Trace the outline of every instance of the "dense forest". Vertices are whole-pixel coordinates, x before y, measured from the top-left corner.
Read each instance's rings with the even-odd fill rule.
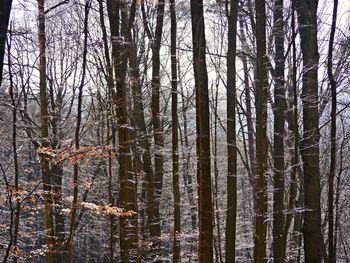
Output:
[[[0,0],[0,262],[47,262],[51,263],[74,262],[216,262],[333,263],[350,262],[350,96],[350,1],[299,0],[13,0]]]

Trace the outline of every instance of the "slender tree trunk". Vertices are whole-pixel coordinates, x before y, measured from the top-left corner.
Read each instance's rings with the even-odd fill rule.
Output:
[[[152,240],[151,255],[152,258],[160,254],[161,247],[160,238],[161,234],[160,223],[160,202],[162,189],[163,175],[163,168],[164,158],[162,152],[164,145],[163,131],[162,122],[160,116],[160,59],[159,55],[162,36],[164,12],[164,1],[159,1],[157,5],[157,10],[156,27],[154,35],[152,35],[147,19],[144,7],[144,3],[141,4],[141,8],[145,30],[149,39],[153,43],[151,44],[152,50],[152,96],[151,101],[152,115],[153,135],[155,147],[154,162],[154,174],[150,172],[146,179],[147,202],[148,224]],[[141,98],[141,88],[139,92]],[[151,163],[151,159],[149,159],[149,163]]]
[[[107,74],[107,101],[110,101],[113,96],[115,87],[114,88],[113,73],[113,69],[111,61],[109,52],[107,32],[105,24],[103,8],[103,0],[98,0],[99,8],[100,25],[101,25],[102,34],[104,49],[104,55],[106,60]],[[116,240],[115,236],[116,234],[115,216],[110,214],[110,229],[109,252],[110,255],[109,258],[112,263],[114,260],[114,255]],[[112,157],[109,151],[108,162],[108,200],[109,204],[113,206],[115,202],[112,193]],[[110,146],[110,136],[111,138],[110,130],[113,124],[111,126],[111,111],[112,105],[109,103],[108,105],[106,118],[107,128],[106,126],[107,132],[107,137],[106,144]]]
[[[180,89],[182,96],[181,95],[182,103],[182,109],[181,109],[183,121],[183,136],[181,136],[181,141],[183,160],[183,178],[185,186],[189,200],[191,213],[191,227],[194,231],[197,227],[197,221],[196,210],[197,208],[195,198],[195,194],[192,181],[192,176],[190,172],[190,161],[191,153],[189,143],[188,135],[188,131],[187,124],[188,126],[187,115],[187,105],[185,105],[185,99],[183,87],[180,82]]]
[[[159,254],[160,252],[161,246],[159,238],[161,234],[159,209],[162,189],[163,175],[163,169],[164,157],[162,153],[164,144],[162,121],[160,115],[160,57],[159,55],[161,44],[163,28],[164,8],[164,0],[159,0],[158,3],[157,8],[156,29],[153,37],[152,50],[152,96],[151,103],[153,132],[155,148],[154,161],[154,182],[156,190],[155,200],[156,204],[156,212],[153,219],[149,217],[149,223],[151,238],[155,239],[153,244],[154,253]]]
[[[329,176],[328,181],[328,263],[336,263],[334,238],[334,181],[336,170],[336,119],[337,97],[337,84],[333,74],[333,46],[335,33],[337,14],[338,4],[338,0],[333,0],[334,5],[333,10],[331,30],[328,53],[327,71],[331,89],[331,99],[332,103],[331,108],[331,159]]]
[[[335,223],[334,230],[334,258],[336,259],[337,252],[338,248],[338,235],[340,227],[340,221],[342,210],[340,204],[341,184],[341,176],[343,172],[343,165],[344,161],[343,157],[344,153],[344,147],[346,139],[343,139],[341,144],[339,156],[340,163],[339,164],[339,171],[337,175],[335,197],[335,220],[334,225]],[[344,125],[342,120],[343,133],[344,135]]]
[[[3,180],[4,178],[6,188],[8,193],[7,194],[7,200],[9,204],[10,212],[10,220],[8,232],[9,232],[9,241],[5,251],[4,252],[4,256],[2,260],[3,263],[5,263],[7,262],[10,255],[10,252],[13,245],[14,237],[13,229],[14,225],[14,217],[15,209],[13,205],[13,191],[11,187],[7,178],[5,169],[3,167],[0,162],[0,168],[3,175]]]
[[[154,175],[152,166],[151,151],[150,143],[148,137],[145,120],[144,111],[142,91],[140,80],[140,76],[138,64],[137,59],[137,50],[136,43],[132,42],[131,41],[132,45],[129,49],[129,62],[131,70],[132,84],[132,90],[134,105],[134,109],[133,116],[135,124],[134,124],[136,132],[136,140],[140,145],[142,149],[139,151],[141,156],[137,157],[142,161],[142,168],[145,174],[143,194],[147,195],[144,196],[147,200],[146,206],[149,224],[152,224],[153,220],[160,214],[156,212],[155,190]],[[155,238],[159,241],[159,236],[156,236],[153,230],[152,234],[154,234],[153,238]],[[157,245],[158,249],[158,253],[160,253],[160,246]],[[155,252],[156,255],[160,255],[158,254]]]
[[[51,170],[53,189],[53,199],[55,206],[54,212],[53,216],[54,216],[56,243],[56,249],[58,250],[57,254],[57,258],[63,260],[66,256],[64,251],[65,233],[65,227],[64,216],[62,212],[62,192],[63,168],[61,164],[51,164]]]
[[[295,25],[295,12],[294,3],[292,3],[292,19],[291,23],[292,31],[292,84],[288,91],[289,95],[289,99],[290,109],[287,120],[288,124],[291,134],[293,134],[292,139],[293,147],[294,149],[292,154],[293,154],[291,161],[292,170],[291,171],[291,180],[289,190],[289,197],[288,208],[289,212],[286,217],[285,220],[283,235],[282,240],[282,260],[285,258],[287,246],[287,239],[290,225],[294,215],[294,226],[297,227],[299,221],[299,215],[293,212],[296,206],[297,198],[297,185],[298,181],[297,176],[297,172],[299,165],[299,135],[298,112],[298,105],[297,82],[296,45],[295,38],[296,38]],[[297,244],[293,244],[295,248]]]
[[[319,157],[319,123],[318,100],[318,76],[317,72],[319,59],[317,37],[317,9],[318,1],[304,0],[295,0],[298,14],[299,28],[303,61],[303,85],[301,98],[303,103],[303,138],[301,148],[301,154],[303,159],[304,181],[304,205],[306,209],[304,212],[304,223],[303,228],[304,240],[305,262],[316,263],[321,262],[321,228],[320,197],[321,193],[320,182]]]
[[[62,212],[62,190],[63,172],[63,168],[62,164],[56,163],[51,163],[50,168],[51,176],[52,180],[53,198],[54,204],[53,213],[53,217],[55,228],[55,243],[57,251],[57,260],[62,261],[67,257],[64,244],[65,242],[65,229],[64,216]],[[51,100],[51,104],[52,112],[50,115],[52,117],[50,122],[52,129],[51,143],[50,144],[52,149],[60,149],[60,139],[62,139],[62,135],[60,131],[59,122],[62,118],[62,110],[63,96],[61,88],[57,91],[56,100],[54,98],[54,90],[52,84],[49,87],[49,92]]]
[[[237,27],[238,5],[238,0],[231,0],[230,11],[228,18],[228,40],[227,63],[227,145],[228,163],[227,186],[227,206],[226,229],[226,246],[225,253],[226,262],[235,262],[236,234],[237,197],[237,163],[236,118],[236,49]]]
[[[109,256],[110,262],[114,262],[114,255],[116,240],[115,236],[116,234],[116,227],[115,222],[116,220],[114,215],[110,215],[109,220],[110,218],[110,229],[109,250]],[[108,201],[111,206],[115,206],[115,198],[114,200],[112,189],[113,191],[113,183],[112,162],[112,156],[110,152],[108,154]],[[107,138],[106,143],[108,145],[112,145],[110,141],[111,134],[110,130],[111,130],[110,118],[111,116],[110,109],[107,109],[106,120],[107,128],[106,126],[107,131],[106,134]],[[111,107],[110,103],[107,107]],[[110,98],[110,95],[106,97]]]
[[[174,208],[174,230],[173,245],[174,249],[173,254],[173,262],[176,263],[181,261],[180,250],[180,233],[181,229],[180,200],[179,173],[179,163],[178,140],[178,108],[177,106],[178,102],[177,79],[177,56],[176,52],[177,43],[176,45],[177,37],[177,25],[175,7],[175,0],[170,0],[171,31],[171,68],[172,104],[171,108],[172,120],[172,148],[173,186]]]
[[[4,0],[1,2],[0,17],[0,87],[2,82],[3,65],[3,61],[4,59],[7,34],[7,30],[9,22],[10,15],[12,3],[12,0]]]
[[[275,80],[274,103],[275,107],[273,111],[274,113],[274,139],[273,152],[274,174],[273,183],[274,187],[273,196],[274,200],[273,205],[273,254],[274,262],[282,262],[284,261],[282,252],[283,246],[284,216],[283,212],[284,208],[284,178],[285,174],[284,169],[285,169],[284,150],[284,128],[286,103],[285,98],[286,94],[285,90],[284,71],[285,66],[284,51],[284,28],[283,5],[283,0],[275,0],[274,13],[274,32],[273,32],[275,43]]]
[[[19,101],[16,102],[15,97],[14,91],[13,76],[11,68],[12,67],[11,60],[10,50],[11,46],[11,37],[8,43],[8,63],[9,73],[10,89],[10,93],[12,105],[12,143],[14,170],[14,174],[15,178],[14,183],[15,192],[14,196],[15,198],[20,195],[19,188],[19,165],[18,161],[17,142],[17,109]],[[15,252],[15,256],[13,262],[17,263],[17,256],[16,252],[19,251],[17,246],[18,240],[19,227],[20,219],[21,208],[21,204],[19,200],[17,200],[16,205],[13,234],[13,251]],[[11,212],[11,221],[13,216]],[[12,241],[10,239],[10,244]],[[12,231],[12,228],[9,230]],[[11,246],[8,247],[11,248]],[[12,240],[12,235],[11,238]]]
[[[256,6],[256,26],[257,60],[256,91],[256,139],[257,179],[257,205],[255,229],[255,237],[254,262],[266,262],[266,232],[267,194],[266,190],[267,184],[265,172],[267,171],[267,156],[268,152],[267,145],[266,123],[267,117],[267,88],[268,84],[267,81],[266,52],[266,36],[265,27],[266,23],[265,6],[265,1],[258,0],[255,2]]]
[[[81,82],[78,88],[78,94],[77,117],[75,133],[75,148],[78,150],[80,147],[80,138],[79,138],[81,126],[82,116],[82,101],[83,89],[85,85],[85,81],[87,62],[87,49],[88,27],[88,18],[91,5],[91,0],[86,0],[85,5],[84,30],[83,29],[84,35],[83,60],[82,61],[82,75]],[[69,262],[73,262],[73,240],[75,232],[75,227],[77,219],[78,197],[78,180],[79,166],[76,161],[73,168],[73,197],[71,213],[70,227],[69,234],[67,242],[67,248],[68,252],[67,261]]]
[[[205,53],[206,44],[204,23],[203,6],[203,0],[191,0],[192,39],[193,43],[193,63],[195,80],[196,94],[197,135],[198,172],[199,188],[199,262],[204,262],[209,263],[213,262],[213,224],[211,179],[210,158],[210,137],[209,114],[208,81]]]
[[[254,146],[254,130],[252,108],[251,104],[252,100],[250,91],[249,80],[249,74],[247,56],[242,52],[241,57],[243,66],[244,84],[245,94],[246,116],[247,120],[248,140],[248,148],[250,168],[249,175],[249,180],[252,188],[253,196],[254,211],[256,211],[256,193],[257,195],[256,188],[256,154]],[[240,32],[239,36],[244,51],[247,52],[248,45],[246,39],[244,29],[243,19],[242,15],[239,15],[239,24]]]
[[[40,93],[40,104],[41,126],[41,147],[48,147],[50,146],[49,142],[48,111],[46,91],[47,90],[46,77],[46,44],[45,23],[45,19],[44,8],[45,0],[38,0],[38,5],[39,15],[38,22],[39,51],[40,49],[39,67],[40,81],[39,85]],[[53,217],[53,210],[52,206],[53,204],[51,186],[49,163],[47,156],[43,154],[41,157],[41,168],[43,185],[44,195],[45,224],[45,228],[47,240],[48,250],[48,263],[52,263],[56,262],[55,249],[55,239]]]
[[[215,220],[213,220],[213,224],[217,231],[217,235],[214,239],[216,258],[216,262],[223,263],[222,248],[221,227],[220,216],[221,212],[219,206],[219,186],[218,181],[219,177],[218,160],[218,105],[219,85],[217,80],[215,92],[212,96],[212,100],[214,105],[213,108],[214,114],[210,116],[214,116],[214,121],[213,126],[215,127],[210,129],[215,133],[212,135],[213,145],[213,168],[214,172],[213,193],[213,215],[215,215]],[[212,91],[213,94],[213,88]]]

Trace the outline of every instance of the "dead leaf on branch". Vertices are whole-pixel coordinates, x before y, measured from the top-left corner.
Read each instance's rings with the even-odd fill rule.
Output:
[[[131,210],[126,211],[125,209],[113,206],[109,204],[103,205],[99,205],[89,202],[80,202],[80,207],[96,213],[98,215],[103,215],[110,216],[110,215],[122,217],[131,217],[137,214],[135,211]],[[70,215],[71,211],[71,209],[67,208],[61,210],[62,213],[66,215]]]
[[[61,149],[54,149],[50,147],[42,147],[38,148],[37,152],[42,155],[42,158],[45,158],[51,162],[59,164],[64,164],[65,162],[69,162],[73,164],[78,162],[83,159],[90,158],[95,158],[104,159],[109,158],[110,154],[115,155],[115,148],[112,146],[86,146],[78,149],[72,147]]]
[[[131,210],[127,211],[125,209],[117,207],[111,206],[110,204],[104,205],[97,205],[93,203],[85,202],[81,202],[81,207],[94,211],[96,214],[101,215],[113,215],[123,217],[129,217],[133,216],[137,214],[136,212]]]

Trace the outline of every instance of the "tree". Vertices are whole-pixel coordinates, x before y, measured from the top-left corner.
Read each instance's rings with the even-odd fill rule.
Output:
[[[336,137],[337,127],[336,122],[337,116],[336,112],[337,106],[337,84],[333,72],[333,49],[335,33],[337,16],[338,4],[338,0],[334,0],[331,30],[328,51],[327,72],[330,84],[331,92],[331,150],[331,154],[330,159],[331,159],[329,176],[328,181],[328,207],[329,211],[328,220],[328,263],[335,263],[336,261],[335,247],[334,226],[334,180],[336,172]]]
[[[118,97],[114,96],[114,101],[116,108],[117,128],[118,132],[119,146],[118,153],[120,189],[120,205],[123,209],[137,212],[136,188],[136,184],[132,168],[130,137],[128,129],[129,124],[128,117],[128,105],[126,85],[127,62],[128,58],[127,47],[124,42],[124,38],[130,41],[130,31],[134,20],[135,4],[134,0],[129,10],[128,4],[123,1],[114,2],[107,0],[107,9],[111,30],[112,40],[112,57],[114,65],[114,72],[116,83],[116,91]],[[139,261],[137,215],[130,217],[121,217],[120,222],[120,246],[121,262]],[[121,19],[121,25],[119,21]]]
[[[236,1],[231,1],[230,9],[230,13],[228,17],[228,40],[227,63],[227,141],[228,163],[227,186],[227,206],[226,229],[226,262],[235,262],[236,234],[237,197],[237,155],[236,124],[236,49],[237,28],[238,6],[238,0]]]
[[[177,43],[177,25],[176,17],[175,0],[170,0],[171,31],[171,66],[172,104],[171,108],[172,120],[172,150],[173,182],[174,211],[174,233],[173,244],[174,248],[173,257],[173,262],[176,263],[181,261],[180,249],[181,251],[180,242],[181,221],[180,206],[180,197],[179,174],[179,158],[178,135],[178,110],[177,103],[178,105],[177,70],[177,49],[176,51]]]
[[[2,0],[1,3],[2,9],[1,7],[0,14],[0,86],[2,82],[3,65],[5,50],[7,31],[10,15],[12,3],[12,0]]]
[[[164,0],[159,0],[157,5],[156,20],[156,26],[154,36],[149,40],[153,42],[151,45],[152,51],[152,96],[151,100],[152,116],[153,134],[155,147],[154,162],[154,183],[156,192],[155,199],[156,206],[153,218],[149,218],[149,224],[151,236],[156,239],[153,241],[155,242],[154,247],[156,253],[159,254],[161,246],[159,238],[161,234],[160,224],[159,205],[161,195],[163,180],[163,169],[164,159],[162,151],[164,144],[162,121],[160,115],[161,111],[160,110],[160,52],[163,28],[164,10]]]
[[[275,262],[283,262],[283,246],[284,216],[283,212],[284,208],[284,185],[285,169],[284,146],[285,108],[286,110],[284,71],[285,67],[284,50],[284,28],[283,5],[283,0],[276,0],[274,8],[274,32],[273,32],[275,44],[275,79],[274,102],[274,137],[273,152],[274,174],[273,183],[274,181],[273,210],[273,257]]]
[[[292,169],[290,175],[290,181],[288,207],[288,211],[295,211],[296,206],[301,206],[303,193],[302,192],[302,183],[299,187],[299,200],[297,200],[297,192],[298,184],[297,173],[300,167],[299,160],[299,135],[298,112],[298,102],[297,79],[297,50],[296,50],[295,9],[294,2],[292,2],[291,11],[292,13],[291,18],[292,38],[291,42],[292,48],[292,79],[288,91],[288,105],[290,109],[287,116],[288,127],[290,132],[292,135],[290,139],[293,148],[291,162]],[[298,247],[299,252],[300,242],[301,215],[294,212],[295,213],[288,213],[285,218],[281,249],[282,247],[282,259],[284,259],[286,255],[287,243],[287,239],[290,225],[294,216],[294,227],[293,231],[294,247]]]
[[[45,0],[38,0],[39,19],[38,30],[40,57],[39,65],[40,81],[39,88],[40,86],[40,105],[41,127],[41,147],[49,148],[49,131],[48,126],[49,124],[48,117],[49,119],[46,92],[47,92],[46,75],[46,45],[45,22],[45,17],[44,8]],[[48,158],[43,154],[41,157],[41,169],[43,185],[44,194],[45,212],[45,224],[48,249],[48,263],[54,263],[56,257],[54,253],[55,247],[55,240],[52,203],[53,205],[49,163]]]
[[[252,98],[251,96],[249,76],[248,61],[246,53],[249,49],[244,30],[244,19],[242,13],[242,6],[240,6],[239,19],[239,33],[240,31],[239,37],[242,47],[242,54],[239,55],[242,61],[243,67],[243,73],[244,77],[243,81],[244,85],[245,101],[245,108],[246,108],[245,112],[247,124],[248,142],[249,169],[248,173],[249,179],[253,191],[253,196],[254,210],[256,210],[256,177],[255,179],[256,173],[256,153],[254,145],[254,133],[255,135],[254,126],[253,116],[252,109]]]
[[[349,77],[349,44],[344,17],[350,15],[333,3],[333,18],[320,11],[331,4],[311,0],[235,1],[171,0],[167,1],[83,0],[38,0],[37,10],[33,13],[31,1],[24,1],[11,7],[16,9],[7,35],[6,66],[0,91],[0,245],[1,262],[112,262],[185,261],[214,262],[253,261],[334,262],[348,258],[349,239],[344,234],[349,227],[347,191],[349,187],[349,121],[350,100],[348,95]],[[318,68],[322,60],[325,68]]]
[[[211,181],[210,156],[210,138],[209,115],[208,79],[205,54],[206,43],[205,34],[203,8],[203,0],[191,0],[192,41],[193,43],[193,65],[195,81],[196,95],[196,104],[197,132],[198,164],[197,166],[199,178],[199,250],[199,262],[213,262],[213,218]]]
[[[81,81],[78,88],[78,95],[77,116],[75,134],[74,139],[75,145],[75,149],[78,151],[80,147],[80,136],[82,117],[82,101],[83,89],[85,85],[85,81],[87,66],[87,54],[88,26],[88,22],[89,14],[91,6],[91,0],[86,0],[84,8],[84,28],[83,30],[84,36],[82,69],[82,74]],[[70,221],[69,234],[67,242],[67,252],[68,250],[67,260],[69,263],[73,262],[73,241],[78,222],[77,218],[78,198],[78,183],[79,167],[78,162],[75,161],[73,171],[73,197]]]
[[[304,241],[305,261],[310,263],[317,262],[321,262],[321,222],[320,199],[321,195],[319,161],[319,140],[320,136],[319,131],[318,94],[318,66],[319,58],[317,38],[317,11],[318,1],[300,0],[295,0],[298,17],[301,45],[303,64],[302,80],[303,82],[301,99],[303,104],[303,136],[301,144],[301,154],[303,159],[304,181],[304,204],[306,209],[304,212],[304,222],[303,229]]]
[[[12,146],[13,154],[14,172],[15,176],[14,181],[14,194],[10,189],[9,200],[11,212],[10,217],[10,222],[9,232],[10,240],[6,250],[3,262],[7,262],[8,257],[13,246],[13,252],[15,253],[14,262],[17,263],[18,240],[21,208],[21,204],[19,199],[17,198],[20,192],[19,189],[19,167],[17,145],[17,141],[18,109],[20,102],[20,97],[18,98],[16,94],[18,93],[14,86],[11,61],[11,34],[7,44],[8,48],[7,57],[8,65],[8,69],[10,86],[9,91],[11,99],[12,109]],[[9,184],[7,180],[6,176],[1,165],[1,168],[4,176],[6,187],[9,188]],[[12,201],[13,203],[12,196],[13,194],[14,199],[17,199],[16,206],[13,208]]]
[[[107,78],[107,98],[110,102],[110,99],[115,96],[115,89],[113,77],[113,68],[109,52],[108,37],[106,28],[104,15],[103,8],[103,0],[98,0],[99,6],[99,12],[103,43],[105,60],[106,60],[107,74],[106,78]],[[114,255],[116,239],[115,237],[116,233],[115,216],[111,214],[110,219],[110,240],[109,244],[110,252],[110,261],[113,262],[114,260]],[[111,140],[108,138],[112,138],[112,143],[115,147],[115,134],[112,130],[112,134],[110,137],[110,131],[113,124],[111,120],[113,108],[113,103],[109,103],[107,107],[108,107],[107,112],[107,144],[109,144]],[[109,183],[108,186],[108,201],[110,205],[115,205],[115,199],[112,192],[112,157],[109,153],[108,164]]]
[[[256,132],[256,155],[257,165],[257,204],[255,228],[255,233],[254,262],[266,262],[266,223],[267,201],[267,195],[266,191],[267,185],[266,175],[267,167],[267,156],[268,152],[267,145],[267,128],[266,124],[267,118],[267,77],[266,52],[266,35],[265,28],[266,24],[265,5],[265,1],[261,1],[257,0],[255,3],[256,7],[256,44],[257,48],[256,71]]]

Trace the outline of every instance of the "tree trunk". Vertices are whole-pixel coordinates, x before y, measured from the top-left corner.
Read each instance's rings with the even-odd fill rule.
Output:
[[[155,196],[155,211],[154,218],[150,218],[149,214],[149,224],[151,237],[155,240],[152,248],[155,254],[160,254],[161,245],[159,239],[161,234],[160,223],[160,217],[159,213],[163,179],[163,168],[164,158],[162,152],[164,147],[164,143],[162,121],[160,115],[160,57],[159,55],[161,44],[163,28],[164,8],[164,0],[159,0],[157,7],[156,27],[153,39],[152,48],[152,97],[151,101],[152,115],[152,119],[154,142],[155,146],[154,165],[155,170],[154,173],[154,183],[156,191]]]
[[[177,56],[176,51],[177,43],[176,45],[177,37],[177,25],[175,7],[175,0],[170,0],[171,31],[171,68],[172,104],[171,108],[172,120],[172,160],[173,186],[174,208],[174,228],[173,247],[174,245],[173,254],[173,262],[176,263],[181,261],[180,250],[181,249],[180,244],[181,219],[180,210],[180,198],[179,175],[179,163],[178,140],[178,108],[177,106],[178,102],[177,79]]]
[[[244,81],[245,97],[246,113],[248,136],[248,150],[250,167],[249,174],[249,180],[252,188],[253,196],[254,211],[256,211],[256,154],[254,146],[254,130],[252,108],[251,104],[252,102],[249,83],[249,74],[247,57],[245,53],[241,53],[241,57],[243,68]],[[240,32],[239,37],[242,44],[242,49],[247,52],[248,46],[245,35],[244,28],[243,19],[242,15],[239,15],[239,24]]]
[[[63,168],[62,164],[56,163],[51,163],[50,172],[51,172],[53,196],[54,207],[53,212],[53,217],[55,228],[54,230],[56,239],[55,240],[57,252],[57,261],[63,260],[66,258],[64,242],[65,242],[65,229],[64,216],[62,212],[62,190],[63,172]],[[63,95],[61,90],[58,90],[55,101],[54,96],[54,90],[52,85],[49,85],[49,93],[51,100],[51,106],[52,110],[50,123],[52,128],[51,145],[52,149],[60,149],[60,140],[63,140],[63,137],[60,131],[59,122],[62,118],[62,111]]]
[[[290,225],[294,215],[294,229],[298,228],[301,218],[299,214],[295,213],[295,211],[297,200],[297,186],[298,184],[297,171],[299,167],[299,135],[298,112],[298,105],[297,82],[297,69],[296,44],[295,40],[296,36],[295,27],[295,12],[294,3],[292,3],[291,25],[292,31],[292,84],[288,91],[289,110],[287,119],[288,123],[288,127],[292,135],[290,140],[294,148],[292,152],[291,164],[292,168],[290,177],[291,179],[289,190],[289,196],[288,207],[289,213],[286,215],[282,240],[282,259],[284,259],[286,254],[288,233]],[[298,244],[294,243],[293,245],[296,249],[297,245]],[[295,236],[295,240],[298,240],[300,238]],[[300,196],[303,194],[300,192]]]
[[[256,142],[257,176],[257,205],[255,231],[254,262],[266,262],[266,227],[267,199],[267,191],[266,193],[267,181],[265,175],[267,168],[267,156],[268,152],[267,145],[266,122],[267,118],[267,88],[268,84],[267,81],[266,52],[266,36],[265,27],[266,23],[265,6],[265,1],[258,0],[255,2],[256,6],[256,26],[257,60],[256,91]]]
[[[209,263],[213,262],[213,228],[212,199],[211,180],[210,157],[210,137],[209,114],[208,81],[205,53],[206,46],[203,7],[203,0],[191,0],[192,42],[193,40],[193,62],[196,92],[197,137],[198,161],[199,198],[199,262],[204,262]]]
[[[318,76],[317,72],[319,59],[317,37],[317,7],[318,1],[302,0],[296,0],[296,6],[298,14],[299,30],[300,34],[303,63],[303,85],[301,98],[303,103],[303,137],[301,147],[301,154],[303,159],[304,181],[304,205],[306,209],[304,212],[304,221],[303,230],[304,240],[305,262],[316,263],[321,262],[321,226],[320,203],[320,196],[321,192],[320,185],[319,156],[319,123],[318,100]]]
[[[88,29],[88,18],[91,5],[91,0],[86,0],[85,5],[84,30],[83,28],[84,38],[84,42],[82,58],[82,75],[81,82],[78,88],[78,94],[77,117],[75,133],[75,148],[77,151],[80,147],[80,132],[82,117],[82,103],[83,89],[85,85],[85,81],[87,62],[87,51]],[[78,180],[79,166],[76,161],[73,168],[73,199],[72,203],[70,223],[69,234],[67,242],[67,252],[68,250],[67,262],[73,262],[73,242],[76,226],[77,219],[78,197]]]
[[[50,147],[49,141],[48,114],[47,98],[46,93],[47,86],[46,81],[46,44],[45,23],[45,19],[44,8],[45,0],[38,0],[39,20],[38,28],[39,44],[40,55],[39,62],[39,67],[40,81],[39,85],[40,93],[40,105],[41,127],[41,147]],[[48,263],[54,263],[56,257],[54,252],[55,248],[55,239],[53,217],[53,210],[52,208],[53,202],[52,198],[51,185],[49,163],[47,156],[43,154],[41,157],[41,168],[43,185],[44,195],[45,224],[45,228],[47,240],[48,250]]]
[[[134,106],[133,115],[136,134],[135,140],[139,143],[141,147],[140,151],[136,152],[141,152],[139,158],[142,164],[142,168],[145,174],[143,194],[146,194],[146,206],[148,218],[148,223],[152,225],[152,230],[153,238],[157,239],[159,244],[159,236],[156,235],[154,230],[153,223],[159,212],[156,212],[157,208],[155,198],[155,190],[154,175],[152,165],[151,152],[151,148],[147,132],[144,111],[142,91],[140,80],[140,76],[138,64],[137,59],[137,44],[131,41],[132,45],[129,49],[129,63],[131,70],[132,86],[132,90]],[[156,245],[159,253],[160,253],[160,245]],[[155,255],[157,253],[154,251]]]
[[[328,181],[328,263],[335,263],[336,261],[335,253],[334,234],[334,181],[336,170],[336,119],[337,97],[337,84],[333,74],[333,46],[335,33],[337,14],[338,4],[338,0],[334,0],[333,12],[331,30],[328,53],[327,71],[330,84],[331,92],[331,99],[332,103],[331,108],[331,159],[329,176]]]
[[[273,157],[274,168],[273,183],[274,188],[273,195],[274,200],[273,203],[273,254],[274,262],[283,262],[283,246],[284,216],[283,212],[284,208],[284,178],[285,174],[284,169],[285,169],[284,150],[284,127],[285,117],[284,117],[286,106],[285,96],[286,96],[285,90],[284,71],[285,66],[284,51],[284,29],[283,6],[283,0],[275,0],[274,13],[274,32],[273,32],[275,43],[275,81],[274,102],[275,108],[273,109],[274,115],[274,134]]]
[[[128,5],[123,1],[117,1],[107,0],[107,8],[112,38],[112,55],[114,66],[114,70],[116,81],[116,90],[117,96],[114,96],[114,102],[116,106],[117,124],[119,143],[118,157],[119,163],[120,197],[120,206],[126,210],[130,210],[137,211],[136,187],[136,183],[132,169],[130,136],[128,129],[129,124],[128,115],[128,106],[126,85],[127,59],[127,47],[124,40],[128,39],[130,28],[134,21],[129,21],[128,10]],[[132,217],[120,217],[120,260],[122,263],[133,262],[139,262],[138,231],[137,215],[133,215]],[[121,29],[119,23],[119,19],[121,19]],[[134,11],[131,8],[130,14]],[[132,8],[136,8],[133,4]],[[121,17],[119,15],[120,11]]]
[[[212,95],[211,100],[213,101],[214,121],[214,128],[210,128],[212,129],[214,134],[212,135],[213,145],[213,169],[214,173],[213,192],[213,215],[215,215],[215,219],[213,222],[213,226],[217,230],[216,234],[216,238],[214,238],[215,251],[216,255],[216,262],[222,263],[223,261],[222,251],[221,224],[220,215],[221,213],[219,205],[219,199],[220,201],[219,192],[219,185],[218,180],[219,176],[218,159],[218,106],[219,84],[219,79],[217,79],[216,83],[215,94],[212,88]]]
[[[17,145],[17,113],[20,99],[15,100],[15,95],[12,70],[11,57],[10,53],[11,45],[11,37],[8,43],[8,62],[9,76],[10,88],[9,88],[11,100],[12,108],[12,146],[13,154],[14,176],[14,185],[15,191],[14,195],[15,199],[20,195],[19,188],[19,167]],[[21,204],[19,200],[17,200],[15,208],[15,212],[14,229],[12,229],[12,224],[9,231],[13,231],[13,235],[10,235],[10,244],[8,249],[11,249],[12,242],[13,240],[13,251],[19,251],[17,246],[18,242],[19,230],[20,218],[21,208]],[[15,252],[15,256],[13,262],[17,263],[17,255]],[[13,213],[11,208],[11,222],[13,219]],[[6,262],[8,254],[6,253],[5,257],[4,262]]]
[[[107,73],[107,100],[110,101],[113,96],[115,92],[113,77],[113,69],[110,57],[109,50],[107,32],[105,24],[103,8],[103,0],[98,0],[99,8],[100,25],[101,25],[102,34],[104,49],[104,53],[106,61]],[[115,217],[114,215],[110,215],[110,230],[109,251],[110,257],[109,255],[110,262],[114,262],[114,255],[116,240],[115,236],[116,232]],[[115,200],[112,194],[112,176],[113,178],[112,169],[112,157],[109,151],[108,162],[108,201],[110,205],[115,206]],[[111,121],[112,105],[110,102],[107,107],[107,114],[106,118],[107,128],[106,126],[107,132],[107,137],[106,144],[110,146],[110,131],[112,126]],[[113,140],[111,144],[115,146],[115,142]],[[112,136],[114,136],[113,131],[112,132]]]
[[[228,40],[227,63],[227,145],[228,163],[227,186],[227,206],[226,229],[226,239],[225,262],[235,262],[236,234],[237,197],[237,164],[236,117],[236,49],[237,27],[238,5],[238,0],[232,1],[230,7],[230,13],[228,17]]]
[[[179,127],[180,133],[180,140],[182,148],[183,162],[183,178],[189,201],[191,213],[191,226],[192,230],[196,230],[197,226],[197,219],[196,212],[197,208],[195,198],[195,194],[192,181],[192,176],[190,172],[190,164],[191,150],[189,144],[188,134],[188,130],[187,125],[188,125],[187,116],[187,105],[185,105],[185,98],[184,91],[183,87],[180,81],[180,88],[182,103],[182,109],[181,109],[183,121],[183,136],[181,136],[181,130]]]
[[[5,48],[7,35],[7,31],[10,15],[12,3],[12,0],[3,0],[1,4],[3,6],[0,10],[0,87],[2,83],[3,63],[5,51]]]

